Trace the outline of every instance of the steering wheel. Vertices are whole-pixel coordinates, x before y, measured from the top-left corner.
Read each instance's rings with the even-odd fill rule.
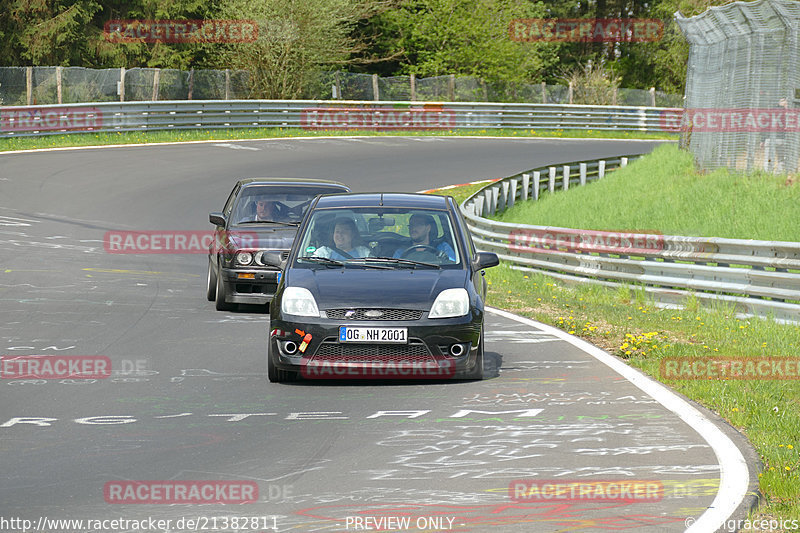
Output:
[[[428,245],[423,245],[413,245],[407,248],[401,253],[400,257],[403,258],[410,256],[414,253],[418,253],[425,254],[426,252],[434,255],[438,259],[442,259],[442,254],[446,257],[445,253],[432,246]]]

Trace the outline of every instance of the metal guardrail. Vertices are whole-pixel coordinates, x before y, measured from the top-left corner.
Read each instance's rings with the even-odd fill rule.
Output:
[[[253,128],[299,128],[311,130],[369,130],[396,129],[407,130],[496,129],[503,128],[608,130],[646,132],[671,132],[670,126],[681,109],[648,107],[552,104],[404,102],[283,100],[208,100],[204,101],[114,102],[0,108],[0,137],[9,137],[105,131],[141,131],[175,129]]]
[[[536,200],[543,193],[585,184],[603,178],[607,171],[626,166],[629,160],[640,156],[629,156],[612,159],[578,162],[529,170],[487,185],[469,197],[461,206],[478,249],[493,252],[517,269],[545,274],[566,282],[598,284],[608,286],[639,285],[656,300],[663,303],[679,305],[692,295],[705,305],[723,302],[733,305],[735,311],[758,316],[773,316],[777,319],[800,322],[800,242],[788,242],[677,236],[577,229],[505,223],[483,218],[503,210],[519,201]]]

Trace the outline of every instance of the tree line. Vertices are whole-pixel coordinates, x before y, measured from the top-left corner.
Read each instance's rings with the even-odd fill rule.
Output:
[[[319,71],[344,70],[388,76],[413,74],[423,77],[454,74],[476,76],[492,83],[597,83],[611,86],[646,89],[653,87],[665,92],[683,94],[689,47],[673,20],[676,10],[689,17],[728,0],[267,0],[6,0],[7,6],[0,14],[0,66],[79,66],[95,68],[135,67],[244,69],[250,71],[254,94],[264,98],[303,98]],[[663,22],[663,34],[652,42],[553,42],[512,40],[509,31],[511,21],[521,19],[657,19]],[[116,42],[108,37],[109,20],[210,20],[254,20],[258,27],[257,39],[228,42]]]

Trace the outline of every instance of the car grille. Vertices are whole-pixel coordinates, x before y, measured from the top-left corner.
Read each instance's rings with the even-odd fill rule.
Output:
[[[365,363],[410,362],[422,363],[435,361],[426,344],[420,340],[411,339],[408,344],[371,344],[341,343],[333,341],[322,341],[312,359],[319,361],[341,361]]]
[[[340,309],[332,309],[326,310],[327,318],[333,319],[360,320],[390,321],[417,320],[421,318],[423,311],[417,310],[391,309],[384,308],[378,309],[360,309],[342,308]],[[380,312],[382,316],[367,316],[366,312]]]

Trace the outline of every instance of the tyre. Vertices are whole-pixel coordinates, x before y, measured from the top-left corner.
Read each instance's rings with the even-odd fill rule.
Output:
[[[221,311],[229,311],[235,309],[235,304],[231,304],[226,302],[225,300],[227,293],[225,284],[222,279],[222,275],[217,275],[216,284],[216,293],[215,306],[216,310]]]
[[[480,337],[476,358],[475,368],[470,372],[465,374],[465,379],[474,380],[484,380],[484,332],[482,326]]]
[[[216,297],[216,292],[217,278],[216,274],[213,269],[210,256],[208,263],[207,284],[207,301],[215,301]]]
[[[269,382],[279,383],[293,381],[297,378],[297,372],[282,370],[277,368],[274,364],[270,355],[269,347],[271,346],[271,341],[268,341],[267,359],[268,375]]]

